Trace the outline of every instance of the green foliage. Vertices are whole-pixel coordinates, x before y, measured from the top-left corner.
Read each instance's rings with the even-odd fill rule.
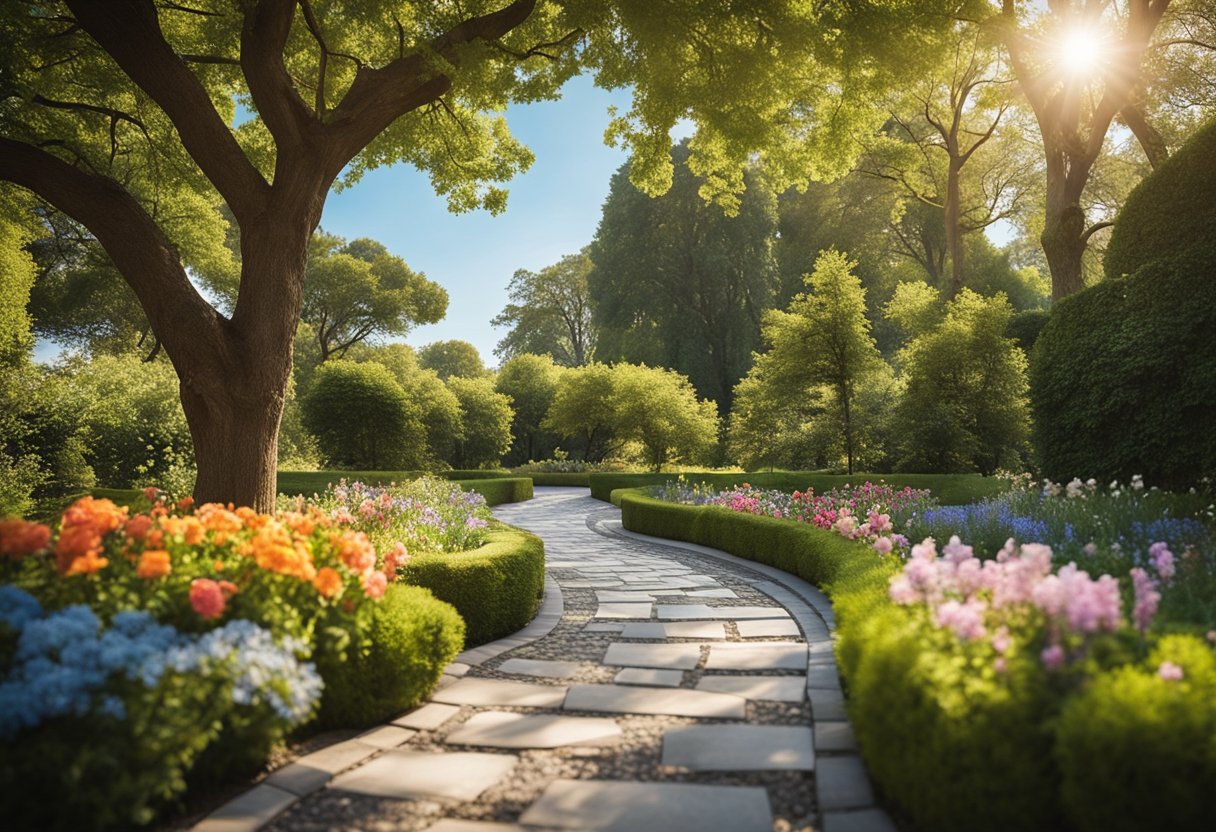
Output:
[[[1132,191],[1119,214],[1108,244],[1103,263],[1107,278],[1131,275],[1147,265],[1183,256],[1209,276],[1216,265],[1216,168],[1211,163],[1216,154],[1216,120],[1197,130],[1188,142],[1158,167]]]
[[[334,466],[369,469],[403,467],[419,467],[425,457],[426,435],[419,408],[409,399],[388,370],[381,364],[330,361],[318,368],[301,402],[304,425],[318,439],[323,456]]]
[[[654,199],[632,187],[628,165],[614,175],[599,227],[589,251],[594,267],[587,278],[599,337],[597,349],[600,360],[641,363],[669,367],[688,377],[701,397],[717,400],[723,413],[729,412],[733,388],[749,367],[751,352],[759,345],[759,316],[774,303],[779,279],[772,248],[776,223],[776,199],[758,170],[749,170],[743,177],[747,187],[736,215],[726,216],[718,206],[705,204],[700,192],[706,183],[689,169],[689,149],[682,145],[673,151],[676,176],[668,193]]]
[[[1137,473],[1156,486],[1186,491],[1202,477],[1216,473],[1216,435],[1209,429],[1212,404],[1216,398],[1216,305],[1196,301],[1209,295],[1211,271],[1199,256],[1180,256],[1172,260],[1150,262],[1128,278],[1109,279],[1057,303],[1036,344],[1031,371],[1031,392],[1035,421],[1035,447],[1044,475],[1064,481],[1072,477],[1128,480]]]
[[[320,494],[340,480],[357,481],[374,486],[383,486],[410,481],[426,474],[422,471],[388,471],[323,470],[319,471],[279,471],[277,479],[277,493],[289,496]],[[507,502],[518,502],[533,498],[532,486],[530,478],[513,476],[510,472],[488,471],[457,471],[449,470],[436,474],[452,481],[466,490],[480,493],[491,506]],[[105,494],[118,502],[123,502],[111,494]]]
[[[356,633],[345,651],[323,651],[316,659],[325,684],[318,719],[320,725],[332,727],[361,727],[381,722],[417,704],[434,688],[445,668],[462,648],[465,636],[465,626],[456,610],[421,587],[392,584],[380,602],[361,606]]]
[[[444,382],[453,377],[470,378],[478,378],[486,375],[486,369],[475,346],[466,341],[457,340],[431,342],[420,349],[417,354],[418,362],[423,369],[434,370]]]
[[[567,439],[575,438],[583,461],[598,463],[619,449],[621,443],[616,435],[611,406],[615,377],[611,367],[599,363],[594,363],[560,374],[552,403],[541,427]]]
[[[647,463],[657,472],[667,461],[686,460],[694,463],[703,461],[715,448],[718,437],[717,409],[712,401],[699,401],[688,379],[671,370],[618,363],[612,370],[613,390],[609,403],[614,432],[617,437],[637,442],[643,447]]]
[[[915,336],[901,354],[906,389],[896,411],[901,470],[956,472],[976,470],[988,475],[1000,467],[1018,469],[1029,431],[1025,354],[1005,335],[1012,311],[1003,296],[984,298],[966,289],[947,304],[945,319],[936,327]]]
[[[412,272],[401,258],[391,255],[383,245],[373,240],[362,238],[347,242],[342,238],[319,231],[313,235],[304,287],[302,320],[312,326],[318,340],[321,361],[334,357],[343,358],[351,346],[375,335],[404,335],[416,324],[434,323],[442,319],[446,311],[448,298],[446,291],[423,275]]]
[[[429,589],[436,597],[454,606],[467,624],[466,646],[478,645],[515,632],[525,626],[535,614],[544,586],[544,545],[540,538],[523,531],[505,528],[491,532],[489,544],[471,552],[431,553],[411,558],[402,570],[405,581]]]
[[[511,465],[524,463],[549,456],[556,446],[556,439],[543,430],[542,425],[556,394],[560,371],[550,356],[522,353],[508,359],[500,368],[495,380],[495,390],[511,399],[514,416],[511,427],[512,445],[506,464]]]
[[[1152,828],[1197,831],[1209,828],[1216,805],[1216,794],[1209,786],[1216,781],[1216,663],[1211,647],[1195,636],[1166,636],[1143,667],[1127,666],[1099,677],[1063,708],[1057,740],[1057,753],[1064,779],[1063,796],[1070,818],[1084,832],[1136,830]],[[1157,672],[1166,660],[1178,666],[1184,674],[1182,680],[1165,680]]]
[[[1043,309],[1029,309],[1013,314],[1004,334],[1029,356],[1035,343],[1050,317],[1050,311]]]
[[[447,387],[459,402],[461,411],[461,427],[455,441],[453,454],[447,461],[457,468],[497,467],[511,446],[511,427],[514,415],[509,397],[495,391],[493,381],[486,377],[464,377],[453,375],[446,379]]]
[[[504,359],[526,354],[543,354],[551,356],[557,364],[568,367],[582,366],[594,360],[597,332],[592,320],[588,281],[592,263],[586,249],[575,255],[570,255],[536,273],[521,269],[515,272],[507,287],[510,303],[490,322],[494,326],[511,328],[495,349],[495,354]]]

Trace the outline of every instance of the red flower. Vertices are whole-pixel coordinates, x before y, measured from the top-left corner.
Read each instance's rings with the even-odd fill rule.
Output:
[[[225,594],[220,584],[210,579],[201,578],[193,580],[189,592],[189,600],[194,610],[205,620],[210,620],[218,618],[223,614],[226,604]]]
[[[0,555],[16,560],[44,549],[49,545],[51,532],[48,526],[14,518],[0,521]]]

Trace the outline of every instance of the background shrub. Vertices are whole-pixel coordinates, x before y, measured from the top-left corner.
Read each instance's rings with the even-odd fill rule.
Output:
[[[304,424],[317,439],[323,456],[335,467],[376,469],[420,468],[425,460],[427,441],[421,413],[385,366],[371,362],[359,364],[343,361],[328,361],[314,372],[308,391],[301,401]]]
[[[460,405],[460,430],[455,439],[453,454],[447,461],[455,468],[497,467],[511,446],[511,426],[514,414],[509,397],[495,391],[492,380],[484,377],[471,378],[452,376],[445,381],[448,389],[454,394]]]
[[[318,720],[325,726],[360,727],[382,721],[413,706],[433,689],[444,669],[461,649],[465,634],[465,626],[456,610],[421,587],[392,584],[380,603],[362,605],[357,634],[343,652],[331,644],[319,653],[317,663],[325,684]]]
[[[491,532],[489,543],[473,551],[449,553],[429,553],[412,557],[401,571],[408,583],[427,588],[438,598],[454,606],[467,623],[466,646],[475,646],[512,633],[524,627],[534,616],[544,587],[544,545],[540,538],[523,531],[505,528]]]

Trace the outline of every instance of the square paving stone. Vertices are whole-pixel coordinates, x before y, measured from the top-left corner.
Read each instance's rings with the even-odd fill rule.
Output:
[[[736,598],[738,597],[734,591],[728,588],[711,589],[691,591],[687,593],[690,597],[703,598],[715,598],[719,599],[728,598]]]
[[[772,817],[766,791],[762,788],[734,786],[727,787],[691,784],[557,780],[548,786],[537,801],[524,812],[520,819],[522,825],[608,832],[640,832],[644,830],[697,830],[701,832],[772,832]]]
[[[491,711],[476,714],[465,723],[447,735],[445,742],[451,744],[507,748],[553,748],[575,745],[601,745],[614,742],[621,736],[621,730],[614,720],[602,718],[571,717],[551,714],[535,715]]]
[[[748,676],[732,676],[706,675],[698,683],[695,689],[712,692],[725,693],[742,696],[750,700],[801,702],[805,694],[805,683],[802,677]]]
[[[575,675],[580,670],[580,664],[576,662],[512,658],[502,663],[497,669],[502,672],[549,678],[564,678]]]
[[[853,733],[850,723],[846,721],[816,720],[814,726],[815,747],[822,751],[856,751]]]
[[[472,678],[467,677],[431,695],[434,701],[458,705],[536,707],[542,708],[559,707],[566,694],[566,687],[499,680]]]
[[[583,630],[587,632],[604,632],[619,633],[627,625],[619,623],[603,622],[592,622],[584,625]]]
[[[871,807],[876,803],[867,772],[859,756],[850,754],[836,757],[824,757],[820,760],[816,775],[816,784],[819,806],[822,811],[839,809]]]
[[[671,728],[664,733],[661,764],[687,768],[694,771],[717,771],[814,770],[815,762],[812,733],[809,727],[789,726],[724,725],[700,725]]]
[[[736,622],[740,636],[744,638],[792,636],[796,637],[801,635],[798,625],[792,620],[786,619],[769,620],[765,619],[749,620]]]
[[[582,684],[572,685],[563,707],[569,711],[685,716],[690,717],[743,719],[745,715],[746,700],[737,696],[684,689],[638,687]]]
[[[647,619],[651,617],[652,603],[636,603],[625,602],[621,603],[600,603],[594,617],[598,619]]]
[[[679,687],[683,679],[683,671],[646,668],[625,668],[615,676],[614,683],[624,685],[646,685],[664,687]]]
[[[783,608],[775,607],[741,606],[713,607],[703,604],[659,604],[657,607],[659,619],[741,620],[746,619],[765,619],[789,617]]]
[[[807,652],[804,644],[788,643],[746,643],[742,644],[716,644],[711,646],[706,668],[711,669],[738,670],[783,669],[805,669],[807,665]]]
[[[459,706],[434,703],[429,703],[392,721],[394,725],[422,730],[432,730],[442,724],[460,711]]]
[[[621,632],[622,638],[645,639],[692,638],[725,640],[726,636],[725,626],[722,622],[702,621],[687,621],[683,622],[651,622],[626,624]]]
[[[378,797],[398,799],[421,798],[445,798],[464,801],[472,800],[501,779],[513,768],[518,758],[512,755],[456,752],[433,753],[399,750],[390,751],[362,766],[335,778],[330,788]]]
[[[416,735],[416,731],[393,725],[386,725],[371,730],[357,737],[357,741],[379,748],[394,748],[401,745]]]
[[[809,688],[840,689],[841,681],[837,668],[833,665],[812,665],[808,668],[807,677],[807,684]]]
[[[263,783],[246,792],[222,806],[198,824],[192,828],[201,832],[253,832],[282,812],[297,800],[296,795],[282,789]]]
[[[597,601],[601,603],[640,602],[653,602],[654,596],[646,592],[640,591],[608,590],[596,590]]]
[[[845,812],[826,812],[823,817],[823,826],[824,832],[897,832],[897,828],[887,812],[881,809],[864,809],[859,811]]]
[[[812,715],[815,720],[847,720],[842,690],[836,689],[808,688],[807,692],[811,702]]]
[[[700,645],[692,643],[662,644],[640,644],[614,643],[609,645],[602,664],[631,667],[651,667],[681,669],[694,669],[700,661]]]

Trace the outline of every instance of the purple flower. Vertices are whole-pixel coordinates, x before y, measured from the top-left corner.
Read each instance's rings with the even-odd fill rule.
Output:
[[[1150,548],[1149,553],[1155,570],[1162,581],[1167,582],[1175,575],[1175,561],[1173,553],[1169,550],[1165,542],[1156,542]]]
[[[1057,670],[1063,666],[1065,662],[1065,654],[1063,648],[1057,644],[1055,645],[1050,645],[1041,652],[1040,657],[1042,663],[1045,669],[1052,671]]]

